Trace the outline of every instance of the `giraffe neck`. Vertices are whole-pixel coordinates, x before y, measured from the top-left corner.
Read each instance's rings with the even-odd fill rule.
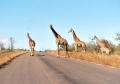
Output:
[[[95,38],[97,42],[100,46],[101,48],[103,45],[103,43],[97,38]]]
[[[73,33],[72,31],[73,35],[73,38],[75,42],[77,38],[77,37],[73,29]]]
[[[30,42],[32,40],[30,36],[28,34],[28,38]]]
[[[61,37],[53,28],[52,26],[51,29],[56,39],[60,37]]]

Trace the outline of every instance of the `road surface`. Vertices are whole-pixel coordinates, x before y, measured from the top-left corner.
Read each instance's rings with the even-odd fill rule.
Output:
[[[97,65],[97,64],[84,61],[74,59],[70,58],[63,58],[65,57],[58,58],[54,55],[48,53],[40,52],[42,53],[37,52],[34,57],[30,56],[29,57],[29,53],[21,55],[22,56],[17,57],[10,62],[6,65],[1,68],[0,69],[0,84],[120,84],[120,70],[118,69],[112,68],[105,66],[101,65]]]

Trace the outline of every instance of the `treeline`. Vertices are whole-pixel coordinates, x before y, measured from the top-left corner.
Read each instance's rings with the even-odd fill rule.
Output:
[[[108,39],[99,39],[104,43],[110,48],[111,48],[111,54],[115,54],[120,55],[120,33],[118,33],[120,32],[116,33],[116,37],[114,39],[115,41],[119,41],[119,44],[117,45],[113,44],[112,42],[107,40]],[[24,49],[15,49],[15,46],[14,45],[16,42],[14,38],[10,37],[9,41],[9,45],[8,48],[5,48],[5,44],[1,41],[0,42],[0,52],[6,52],[15,50],[28,51],[30,50]],[[94,54],[97,54],[101,53],[100,46],[95,42],[97,41],[89,41],[91,42],[87,42],[86,45],[86,51]],[[69,53],[70,52],[74,52],[75,50],[74,43],[72,44],[70,44],[68,48]],[[60,46],[60,50],[65,50],[63,46]],[[82,52],[82,49],[80,48],[78,48],[78,52]],[[46,49],[45,51],[49,50],[50,49]]]

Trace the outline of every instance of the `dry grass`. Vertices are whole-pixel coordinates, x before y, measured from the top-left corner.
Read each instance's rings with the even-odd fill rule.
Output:
[[[14,51],[12,52],[1,53],[0,56],[0,66],[6,63],[16,57],[22,54],[27,53],[26,51]]]
[[[118,56],[113,56],[99,55],[90,53],[86,53],[86,54],[82,52],[69,52],[69,57],[73,57],[72,58],[84,60],[96,63],[110,66],[118,68],[120,68],[120,57]],[[52,54],[57,54],[57,51],[55,50],[49,50],[48,52]],[[61,56],[65,56],[65,52],[64,51],[60,51],[60,54]]]

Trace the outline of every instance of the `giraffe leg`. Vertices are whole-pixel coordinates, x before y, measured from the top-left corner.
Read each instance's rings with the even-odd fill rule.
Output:
[[[30,56],[32,56],[32,49],[30,47]]]
[[[101,48],[102,56],[104,52]]]
[[[30,46],[29,45],[30,49],[30,56],[32,56],[31,51],[32,53],[32,47]]]
[[[78,48],[76,44],[75,47],[75,52],[78,52]]]
[[[85,54],[86,52],[86,48],[82,47],[82,48],[84,51]]]
[[[86,53],[86,49],[84,49],[84,53]]]
[[[57,44],[58,51],[57,58],[60,58],[60,55],[59,57],[60,53],[59,48],[59,44]]]
[[[111,55],[111,51],[109,49],[108,54],[109,55]]]
[[[68,57],[69,57],[68,54],[68,48],[66,44],[65,46],[66,54],[65,58]]]
[[[68,47],[66,43],[66,55],[69,59],[68,51]]]
[[[106,55],[110,55],[110,50],[106,50]]]
[[[34,55],[34,47],[33,49],[33,57]]]
[[[76,44],[75,46],[75,53],[76,51]]]
[[[32,56],[34,56],[34,48],[32,48]]]

